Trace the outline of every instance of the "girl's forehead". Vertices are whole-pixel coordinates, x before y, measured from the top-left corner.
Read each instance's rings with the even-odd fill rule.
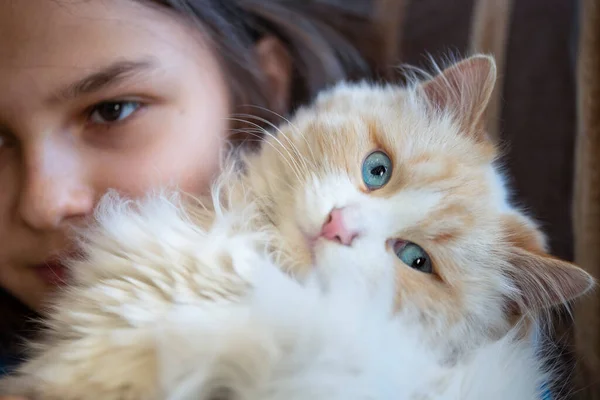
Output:
[[[34,72],[35,68],[49,67],[73,69],[95,68],[125,57],[155,56],[162,59],[179,54],[189,54],[192,43],[200,44],[199,31],[193,29],[176,17],[155,7],[150,7],[134,0],[30,0],[24,1],[0,0],[0,73],[5,74],[11,70],[28,69]]]
[[[83,35],[84,38],[102,31],[109,35],[111,30],[119,31],[125,28],[132,28],[139,27],[141,32],[151,27],[160,31],[162,25],[173,17],[154,7],[149,7],[135,0],[91,0],[87,1],[73,0],[32,0],[24,2],[12,0],[0,0],[0,31],[3,37],[7,36],[13,41],[21,45],[32,41],[41,44],[57,44],[57,39],[65,43],[73,42],[77,44],[79,38],[73,34]]]
[[[167,68],[174,70],[192,65],[201,68],[206,61],[206,50],[203,46],[199,31],[172,14],[135,0],[30,0],[24,1],[0,0],[0,85],[6,97],[27,95],[30,100],[50,98],[67,87],[92,74],[112,67],[152,64],[155,69]],[[0,109],[6,108],[0,103]]]
[[[134,0],[30,0],[24,1],[0,0],[0,62],[22,63],[29,61],[34,64],[37,59],[43,59],[57,65],[65,64],[69,61],[79,64],[91,63],[105,57],[121,55],[125,52],[149,52],[154,49],[188,51],[188,36],[199,36],[198,31],[183,23],[181,19],[170,13]]]

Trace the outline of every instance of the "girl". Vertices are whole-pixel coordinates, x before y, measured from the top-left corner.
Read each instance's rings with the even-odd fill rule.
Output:
[[[36,329],[25,323],[40,312],[47,297],[68,279],[58,257],[72,251],[68,229],[85,223],[99,198],[111,188],[130,196],[140,196],[153,187],[176,186],[191,194],[204,191],[219,168],[220,154],[228,142],[250,144],[255,140],[245,127],[277,120],[276,114],[284,115],[311,98],[317,91],[339,79],[369,77],[378,58],[378,40],[366,17],[368,7],[352,9],[330,1],[284,0],[30,0],[24,1],[0,0],[0,197],[0,289],[0,369],[5,371],[18,360],[18,342]],[[358,37],[375,52],[361,53],[356,45]],[[243,118],[229,118],[234,112],[247,114]]]

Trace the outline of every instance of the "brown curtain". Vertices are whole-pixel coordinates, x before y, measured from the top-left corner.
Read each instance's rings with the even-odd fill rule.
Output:
[[[575,247],[575,259],[577,263],[598,278],[600,274],[600,0],[582,0],[581,5],[581,29],[577,75],[578,103],[578,128],[576,149],[575,189],[573,207]],[[597,290],[575,306],[575,322],[578,368],[578,383],[577,398],[583,400],[600,399],[600,291]]]

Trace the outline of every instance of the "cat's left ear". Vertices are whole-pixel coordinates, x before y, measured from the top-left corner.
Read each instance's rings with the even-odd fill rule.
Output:
[[[540,310],[564,304],[581,296],[593,288],[595,283],[592,276],[574,264],[561,260],[546,253],[544,247],[541,233],[528,221],[516,216],[506,217],[505,224],[509,247],[508,256],[510,268],[505,272],[519,292],[516,301],[519,314],[524,314],[529,310]]]
[[[496,65],[493,57],[482,55],[476,55],[451,66],[445,69],[435,77],[421,84],[420,89],[432,111],[451,112],[460,124],[462,131],[480,141],[486,140],[484,114],[491,97],[494,88],[496,77]]]
[[[514,248],[511,252],[510,261],[512,268],[509,274],[514,284],[519,290],[519,298],[517,302],[520,313],[524,314],[527,310],[539,310],[565,304],[585,294],[594,286],[594,280],[591,275],[575,265],[543,253],[536,253],[520,248]]]

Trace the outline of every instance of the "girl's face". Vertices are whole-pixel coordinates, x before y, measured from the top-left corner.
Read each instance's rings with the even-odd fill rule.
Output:
[[[219,154],[226,137],[229,106],[228,91],[216,58],[204,44],[197,29],[184,23],[179,17],[134,1],[114,0],[91,1],[69,0],[0,0],[0,284],[31,307],[38,308],[63,271],[51,259],[68,249],[67,231],[70,226],[80,224],[89,216],[99,198],[110,188],[137,197],[153,187],[176,186],[192,194],[204,191],[218,168]]]

